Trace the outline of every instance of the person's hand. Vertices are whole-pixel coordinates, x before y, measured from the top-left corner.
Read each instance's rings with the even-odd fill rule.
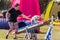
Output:
[[[26,18],[30,20],[32,18]]]
[[[30,17],[31,17],[31,15],[27,16]]]

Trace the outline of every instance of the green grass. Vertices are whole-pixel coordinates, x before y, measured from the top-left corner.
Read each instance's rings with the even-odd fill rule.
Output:
[[[52,36],[52,40],[60,40],[60,27],[58,26],[53,26],[53,31]],[[49,25],[44,25],[43,27],[42,25],[40,32],[41,30],[42,34],[37,34],[37,36],[39,40],[43,40],[49,27]],[[6,33],[9,31],[7,30],[0,30],[0,39],[5,40],[7,39],[5,39]],[[23,40],[24,38],[24,34],[26,33],[21,33],[17,35],[19,40]],[[8,40],[13,40],[13,35],[10,35]]]

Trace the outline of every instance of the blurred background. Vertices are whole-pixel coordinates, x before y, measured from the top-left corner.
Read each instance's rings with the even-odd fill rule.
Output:
[[[0,0],[0,10],[5,10],[10,8],[11,4],[11,1],[13,0]],[[46,7],[50,0],[39,0],[39,4],[41,5],[41,13],[43,13],[43,12],[46,8]]]
[[[2,15],[2,10],[6,10],[10,8],[12,0],[0,0],[0,22],[1,24],[0,24],[0,29],[4,28],[5,25],[5,28],[9,28],[7,27],[8,25],[7,25],[6,20],[1,17],[4,16],[5,19],[5,13]],[[60,3],[54,2],[53,6],[50,13],[50,15],[53,14],[55,18],[58,16],[59,18],[60,19]],[[52,40],[60,40],[60,24],[59,24],[59,26],[53,26]],[[40,10],[41,10],[42,15],[45,14],[45,12],[48,5],[51,0],[39,0],[40,7],[41,9]],[[41,34],[37,34],[38,35],[38,39],[40,39],[43,40],[49,27],[49,25],[44,25],[40,28],[42,32]],[[6,34],[5,34],[8,30],[0,30],[0,38],[5,38],[5,36]],[[18,35],[19,37],[21,36],[21,37],[24,37],[24,34],[20,34]],[[60,20],[57,21],[56,23],[60,23]],[[10,40],[13,36],[11,35]],[[44,17],[43,15],[42,17]],[[3,35],[5,35],[3,36]],[[58,14],[57,14],[58,13]],[[2,18],[2,19],[1,18]],[[22,39],[22,38],[21,39]]]

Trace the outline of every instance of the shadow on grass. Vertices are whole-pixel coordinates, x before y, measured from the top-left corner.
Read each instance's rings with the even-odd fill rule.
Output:
[[[41,34],[46,34],[46,32],[41,32]]]
[[[46,40],[44,39],[36,39],[39,40]]]

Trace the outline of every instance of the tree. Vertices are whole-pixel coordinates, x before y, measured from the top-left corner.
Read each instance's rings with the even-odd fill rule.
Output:
[[[50,1],[51,0],[39,0],[39,2],[41,6],[41,13],[43,13],[43,12],[46,8],[48,4]]]
[[[4,0],[1,0],[0,3],[0,8],[1,10],[4,6]]]
[[[0,8],[1,10],[8,9],[10,7],[11,1],[12,0],[1,0],[0,3]]]

